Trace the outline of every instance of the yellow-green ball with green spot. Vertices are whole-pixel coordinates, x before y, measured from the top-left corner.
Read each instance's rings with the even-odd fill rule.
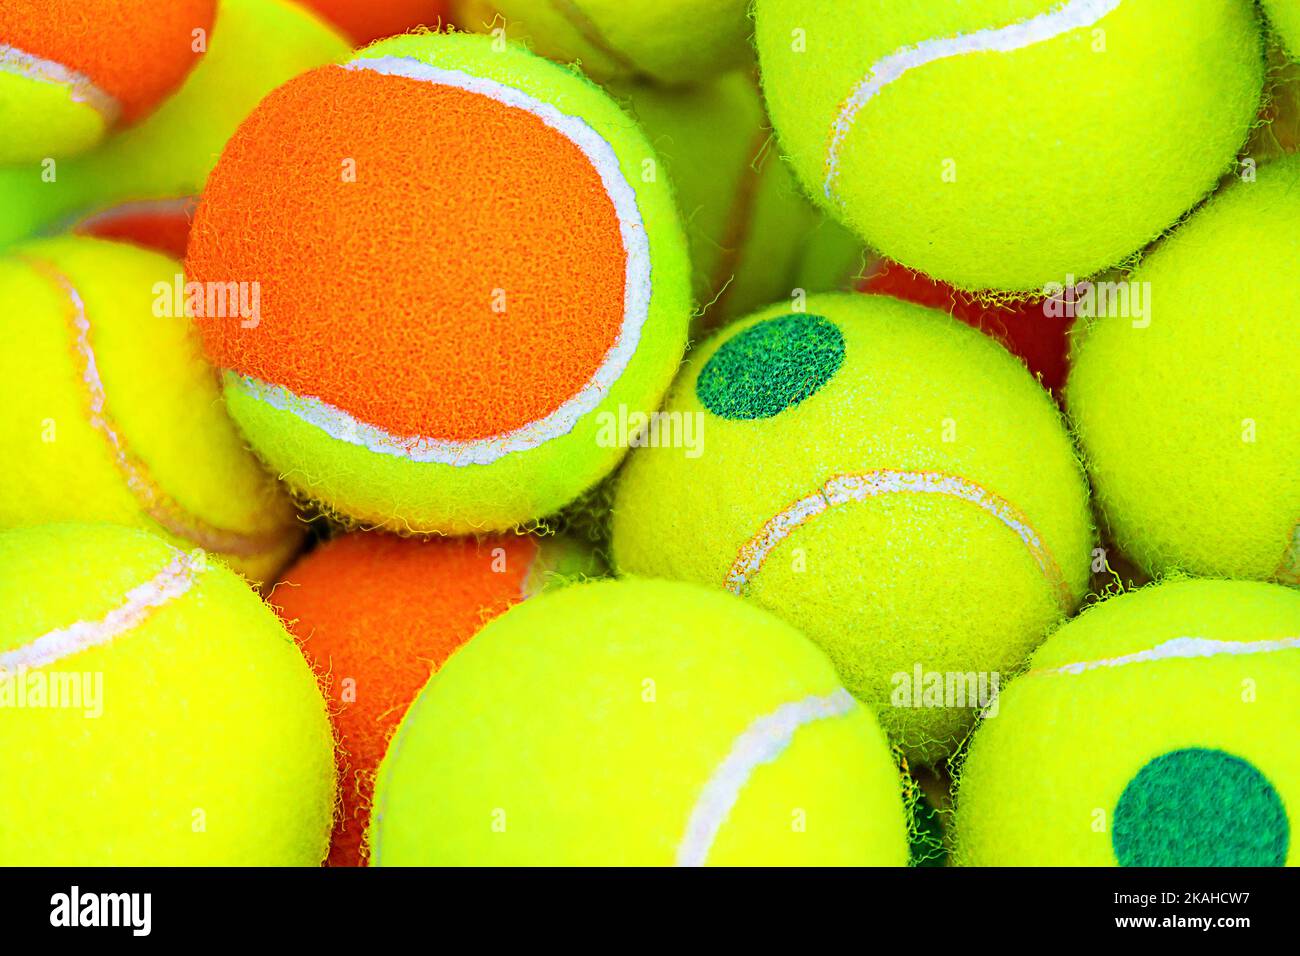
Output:
[[[661,429],[657,446],[635,450],[619,481],[613,508],[612,548],[615,565],[624,573],[689,580],[742,595],[802,628],[829,653],[848,689],[877,710],[883,725],[912,761],[931,764],[955,751],[1002,672],[1013,671],[1062,616],[1071,613],[1087,588],[1092,533],[1085,480],[1057,407],[1021,364],[995,341],[939,312],[884,297],[831,294],[809,298],[806,313],[776,305],[738,322],[693,352],[669,395],[664,421],[691,423],[693,442],[675,442]]]
[[[1028,671],[1010,684],[979,726],[958,777],[955,859],[965,866],[1280,866],[1300,864],[1300,845],[1295,838],[1295,808],[1300,805],[1300,763],[1294,733],[1300,722],[1300,591],[1258,582],[1177,578],[1102,602],[1061,628],[1033,655]]]

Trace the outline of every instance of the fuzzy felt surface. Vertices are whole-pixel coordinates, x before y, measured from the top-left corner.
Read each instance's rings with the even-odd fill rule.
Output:
[[[744,64],[750,54],[747,44],[752,28],[747,18],[748,0],[659,0],[655,3],[629,4],[611,0],[490,0],[490,8],[510,24],[511,35],[526,40],[540,53],[558,61],[579,63],[585,73],[600,81],[622,78],[640,78],[671,86],[686,86]],[[483,25],[467,18],[466,26],[475,30],[490,25],[487,15],[480,15]]]
[[[668,413],[701,417],[702,452],[690,457],[679,447],[636,450],[620,476],[613,508],[613,555],[620,571],[733,588],[806,630],[834,660],[846,687],[877,710],[886,729],[914,762],[929,763],[952,752],[974,721],[974,709],[956,700],[916,706],[921,694],[894,701],[900,675],[1011,672],[1085,592],[1093,536],[1084,476],[1058,410],[1020,363],[997,343],[944,314],[882,296],[843,294],[810,297],[805,314],[775,306],[740,321],[693,351],[666,403]],[[845,477],[895,489],[856,500],[840,500],[832,488]],[[742,494],[719,496],[722,487],[744,488]]]
[[[218,320],[203,327],[209,352],[248,371],[265,373],[273,386],[299,385],[281,405],[271,405],[238,385],[227,388],[227,404],[258,452],[302,494],[349,518],[392,529],[459,533],[507,529],[552,514],[608,474],[623,456],[626,443],[603,435],[611,415],[654,409],[681,359],[690,312],[687,250],[667,180],[641,178],[649,147],[635,125],[604,92],[575,74],[514,46],[498,53],[484,37],[436,34],[389,39],[367,49],[360,57],[447,71],[520,95],[609,151],[609,174],[634,206],[641,225],[622,221],[624,242],[642,249],[637,259],[612,239],[609,198],[588,176],[547,130],[436,90],[362,68],[310,73],[278,91],[251,117],[218,166],[196,217],[187,266],[192,279],[260,281],[264,305],[257,330]],[[348,131],[385,121],[420,131],[403,113],[367,108],[337,115],[331,94],[273,127],[262,119],[316,86],[350,96],[354,85],[411,101],[431,125],[418,154],[399,137],[354,137]],[[329,431],[300,414],[301,400],[317,402],[398,440],[385,454],[347,428]],[[592,404],[567,413],[536,442],[505,443],[499,430],[555,405],[563,396]],[[468,137],[463,126],[447,127],[418,100],[470,108],[494,134]],[[479,454],[421,458],[407,452],[415,435],[440,442],[472,434]],[[522,129],[534,163],[523,169],[491,145],[498,135],[514,142]],[[304,131],[316,123],[334,148],[283,136],[285,127]],[[622,293],[634,323],[634,305],[644,309],[637,332],[610,338],[623,322]],[[604,343],[602,376],[574,396],[569,387],[591,371]],[[263,190],[271,180],[303,199],[296,207]],[[356,183],[339,179],[352,154],[363,156]],[[288,255],[305,234],[316,238],[303,255]],[[621,287],[631,265],[644,282]],[[617,375],[608,361],[617,351],[626,363]],[[574,196],[555,191],[559,182],[574,186]],[[248,221],[233,233],[221,224]],[[499,192],[483,189],[494,175]]]
[[[1047,283],[1089,276],[1128,258],[1171,227],[1228,173],[1257,116],[1263,83],[1261,29],[1255,5],[1247,0],[1170,0],[1140,3],[1093,0],[986,0],[980,2],[900,4],[891,0],[862,0],[811,7],[805,0],[758,0],[753,9],[765,96],[781,144],[809,194],[885,256],[966,290],[1041,291]],[[997,45],[1035,26],[1042,33],[1007,51]]]
[[[193,31],[211,32],[217,5],[216,0],[170,0],[162,4],[146,0],[7,0],[0,8],[0,45],[10,46],[82,74],[120,104],[122,119],[129,123],[140,119],[179,84],[198,59]]]
[[[415,79],[328,66],[291,82],[266,98],[227,146],[203,200],[188,261],[190,278],[209,283],[258,278],[266,320],[252,330],[230,320],[202,323],[208,353],[219,366],[313,396],[396,435],[465,441],[508,433],[551,413],[587,384],[619,335],[624,317],[626,256],[615,208],[591,162],[572,141],[527,110],[509,107],[482,94]],[[343,178],[354,162],[357,180]]]
[[[409,711],[381,767],[370,840],[377,865],[669,865],[680,860],[701,805],[715,809],[717,828],[695,862],[716,865],[905,865],[909,851],[899,775],[876,721],[842,692],[830,663],[794,628],[731,596],[680,583],[628,580],[574,585],[520,604],[488,624],[440,669]],[[799,705],[839,693],[849,706],[779,729],[769,719]],[[718,776],[738,784],[730,801],[716,802]],[[732,778],[739,756],[745,773]]]
[[[777,149],[755,80],[747,71],[733,71],[712,82],[688,87],[667,88],[646,82],[619,84],[612,89],[641,123],[674,186],[691,249],[695,296],[703,314],[696,319],[697,334],[777,300],[788,298],[797,287],[812,292],[840,290],[856,268],[862,244],[823,214],[807,199]],[[827,266],[824,276],[810,282],[801,272],[806,251],[815,237],[824,243],[813,255]]]
[[[306,4],[340,28],[358,45],[364,45],[381,38],[403,33],[413,28],[423,26],[436,29],[445,24],[449,7],[448,0],[347,0],[305,0]]]
[[[64,521],[108,521],[141,527],[165,535],[178,547],[204,546],[255,580],[266,580],[287,562],[302,537],[289,496],[251,453],[223,408],[218,380],[187,317],[158,315],[156,286],[173,287],[181,263],[130,245],[83,237],[65,237],[26,244],[0,263],[0,439],[6,458],[23,464],[0,472],[0,528]]]
[[[1300,805],[1300,767],[1293,729],[1300,725],[1300,592],[1259,582],[1174,578],[1097,604],[1053,634],[1034,655],[1027,672],[1006,686],[997,713],[981,722],[960,772],[956,815],[957,861],[965,866],[1296,865],[1300,858],[1294,833],[1295,808]]]
[[[393,732],[418,692],[446,659],[492,618],[528,595],[526,584],[539,548],[539,538],[511,535],[488,538],[404,539],[377,533],[359,533],[342,536],[322,545],[291,568],[269,599],[290,627],[325,688],[337,734],[341,802],[328,857],[331,865],[354,866],[364,864],[367,854],[363,840],[370,813],[375,774]]]
[[[1022,360],[1043,385],[1055,393],[1064,387],[1068,370],[1069,332],[1074,322],[1073,318],[1046,316],[1042,299],[1036,298],[1002,303],[982,301],[979,297],[886,260],[861,286],[863,291],[894,296],[903,300],[947,311],[955,317],[997,339]]]
[[[332,737],[324,700],[311,671],[280,622],[243,580],[219,564],[184,554],[147,532],[110,525],[46,525],[0,532],[0,660],[59,633],[81,639],[89,629],[99,640],[37,668],[17,669],[0,678],[0,743],[18,786],[8,789],[0,816],[0,863],[9,866],[317,866],[325,857],[335,799]],[[40,688],[85,687],[85,680],[99,681],[99,714],[91,720],[84,705],[19,705],[18,682],[29,697]],[[133,606],[140,612],[126,621],[120,612]]]
[[[1262,0],[1262,5],[1271,27],[1293,59],[1300,60],[1300,3],[1295,0]]]
[[[0,219],[0,246],[125,202],[197,197],[229,137],[263,97],[296,75],[347,55],[350,49],[343,37],[293,0],[221,0],[207,51],[180,87],[143,121],[109,135],[97,148],[59,163],[57,181],[34,183],[31,168],[0,166],[0,207],[7,211]]]
[[[1257,181],[1232,184],[1148,257],[1130,278],[1150,289],[1150,321],[1117,315],[1092,321],[1078,337],[1066,398],[1089,465],[1098,502],[1118,547],[1149,574],[1179,569],[1194,574],[1300,582],[1300,471],[1300,421],[1294,413],[1295,387],[1288,357],[1300,354],[1300,281],[1294,264],[1300,260],[1300,159],[1287,158],[1259,167]]]

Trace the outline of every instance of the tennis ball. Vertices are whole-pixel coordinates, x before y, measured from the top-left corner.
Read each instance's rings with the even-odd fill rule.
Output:
[[[226,373],[226,403],[256,450],[303,495],[350,519],[398,530],[456,533],[507,528],[552,514],[610,473],[625,451],[608,437],[611,416],[656,407],[680,360],[691,310],[686,247],[666,178],[643,181],[640,166],[650,150],[638,128],[603,92],[574,73],[513,46],[497,51],[488,37],[432,33],[382,41],[343,67],[324,67],[294,80],[267,98],[238,131],[217,165],[196,215],[187,262],[190,278],[214,288],[238,281],[259,282],[262,318],[255,328],[219,317],[201,322],[208,353]]]
[[[455,11],[460,25],[480,32],[506,29],[511,37],[523,39],[542,55],[564,62],[577,62],[586,74],[599,81],[635,79],[677,86],[692,85],[752,61],[748,41],[751,31],[747,15],[749,0],[663,0],[659,2],[630,4],[609,0],[472,0]]]
[[[1273,31],[1286,49],[1295,59],[1300,60],[1300,3],[1295,0],[1262,0],[1263,7]]]
[[[181,274],[181,263],[128,245],[76,236],[16,246],[0,262],[0,448],[5,459],[22,465],[0,469],[0,528],[68,521],[104,521],[148,528],[181,547],[202,546],[257,581],[266,579],[287,562],[302,538],[289,497],[246,448],[221,402],[219,384],[186,317],[157,312],[160,290],[170,290]]]
[[[50,525],[0,532],[0,740],[10,781],[0,815],[0,866],[318,865],[326,852],[335,792],[329,722],[319,688],[297,649],[274,615],[239,577],[195,551],[184,553],[145,531],[108,525]]]
[[[1259,167],[1256,181],[1236,183],[1223,191],[1145,260],[1130,280],[1149,305],[1142,318],[1115,313],[1089,322],[1078,339],[1066,398],[1092,477],[1096,497],[1117,546],[1149,574],[1178,569],[1201,575],[1300,582],[1300,422],[1295,414],[1295,389],[1288,363],[1278,357],[1300,354],[1300,281],[1294,265],[1300,258],[1300,158],[1290,157]]]
[[[340,811],[336,817],[329,858],[330,865],[357,866],[369,856],[362,840],[370,816],[375,774],[394,729],[432,673],[491,618],[545,588],[596,570],[590,556],[565,539],[510,535],[487,538],[404,539],[378,533],[357,533],[330,540],[294,565],[272,596],[326,689],[339,743]]]
[[[110,129],[139,121],[181,83],[204,47],[213,22],[216,0],[172,0],[164,5],[145,0],[7,0],[0,8],[0,127],[6,132],[0,143],[0,165],[74,154],[94,146]]]
[[[1068,370],[1069,334],[1075,320],[1064,308],[1056,308],[1044,297],[1021,298],[1005,300],[984,297],[961,290],[888,260],[881,260],[862,284],[862,291],[887,295],[948,312],[961,321],[990,335],[1021,359],[1040,382],[1055,394],[1063,388]]]
[[[75,234],[132,243],[143,248],[159,252],[178,260],[184,260],[197,199],[173,199],[122,203],[85,216],[74,225],[71,231]]]
[[[1251,0],[1187,0],[1129,3],[1112,0],[984,0],[977,2],[858,0],[830,5],[801,0],[756,0],[756,40],[768,106],[779,138],[809,194],[885,256],[963,289],[1039,290],[1070,275],[1086,277],[1124,260],[1165,231],[1212,189],[1232,164],[1256,119],[1263,82],[1261,31]]]
[[[180,205],[197,201],[212,167],[236,127],[268,92],[300,73],[348,55],[349,45],[339,34],[292,0],[221,0],[208,50],[178,91],[142,122],[109,136],[97,149],[52,165],[31,163],[0,169],[0,246],[38,234],[74,229],[96,231],[84,221],[121,206],[166,201]],[[169,218],[174,225],[180,218],[174,213]]]
[[[373,865],[904,865],[909,857],[900,777],[877,723],[839,684],[829,663],[797,630],[731,596],[681,583],[628,580],[573,585],[518,605],[487,625],[436,673],[404,718],[381,766],[370,835]]]
[[[840,273],[805,291],[829,291],[850,285],[854,267],[862,257],[862,244],[837,224],[829,221],[807,200],[786,165],[771,147],[771,134],[756,85],[750,76],[736,70],[713,82],[690,88],[666,88],[643,83],[615,88],[645,129],[648,139],[671,176],[688,238],[694,270],[694,294],[705,311],[697,325],[696,333],[790,295],[799,286],[804,251],[818,232],[831,234],[822,255],[839,266]]]
[[[1300,724],[1300,592],[1262,583],[1187,579],[1170,581],[1102,602],[1060,629],[1034,654],[1028,673],[1012,681],[975,734],[960,777],[956,815],[957,861],[967,865],[1277,866],[1300,864],[1300,846],[1288,808],[1300,806],[1300,767],[1294,732]]]
[[[692,353],[666,404],[656,445],[636,450],[618,480],[612,519],[612,559],[620,572],[693,581],[742,595],[798,625],[831,656],[847,688],[878,711],[882,724],[912,763],[930,764],[954,752],[1002,671],[1014,670],[1059,618],[1072,612],[1087,587],[1092,537],[1086,483],[1057,408],[1019,362],[997,343],[945,314],[882,296],[843,294],[810,297],[805,313],[774,306],[733,325]],[[691,443],[674,442],[674,423],[695,435]]]
[[[306,4],[342,30],[359,46],[364,45],[381,38],[403,33],[415,27],[424,26],[437,29],[447,20],[449,3],[445,0],[389,0],[379,5],[370,0],[303,0]]]

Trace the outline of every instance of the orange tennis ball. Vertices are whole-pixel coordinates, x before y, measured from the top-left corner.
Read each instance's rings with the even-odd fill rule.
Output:
[[[387,0],[380,2],[373,0],[305,0],[306,4],[340,28],[359,45],[364,45],[377,39],[403,33],[419,25],[437,29],[448,20],[448,0]]]
[[[138,121],[179,85],[205,47],[215,14],[216,0],[40,0],[5,0],[0,5],[0,130],[0,165],[78,153],[95,145],[110,128]]]
[[[609,474],[626,452],[628,427],[656,408],[682,357],[690,314],[690,270],[684,237],[666,176],[646,175],[651,149],[637,125],[599,88],[571,71],[514,46],[498,51],[489,37],[427,33],[376,43],[346,65],[324,67],[300,76],[267,97],[235,134],[211,175],[195,218],[189,250],[190,304],[214,364],[226,371],[226,403],[254,449],[302,495],[347,518],[400,531],[445,532],[500,531],[552,515]],[[257,311],[212,314],[217,292],[229,304],[234,290]]]
[[[337,866],[361,866],[368,856],[363,840],[370,812],[376,771],[391,736],[409,706],[434,671],[491,618],[549,586],[594,570],[589,555],[567,539],[511,535],[483,538],[405,539],[378,533],[356,533],[332,540],[297,562],[271,597],[326,688],[337,734],[341,809],[336,818],[328,862]]]

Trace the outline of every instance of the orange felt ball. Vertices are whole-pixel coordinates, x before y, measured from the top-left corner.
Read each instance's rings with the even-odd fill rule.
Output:
[[[333,540],[301,559],[270,596],[324,685],[336,729],[341,807],[336,817],[328,863],[337,866],[363,865],[367,855],[364,838],[372,800],[375,774],[391,736],[412,701],[442,663],[488,621],[535,592],[560,572],[565,550],[559,540],[513,535],[480,538],[405,539],[379,533],[354,533]]]
[[[438,28],[448,21],[448,0],[388,0],[384,3],[373,0],[304,0],[307,4],[342,30],[359,45],[365,45],[377,39],[402,33],[419,26]]]

